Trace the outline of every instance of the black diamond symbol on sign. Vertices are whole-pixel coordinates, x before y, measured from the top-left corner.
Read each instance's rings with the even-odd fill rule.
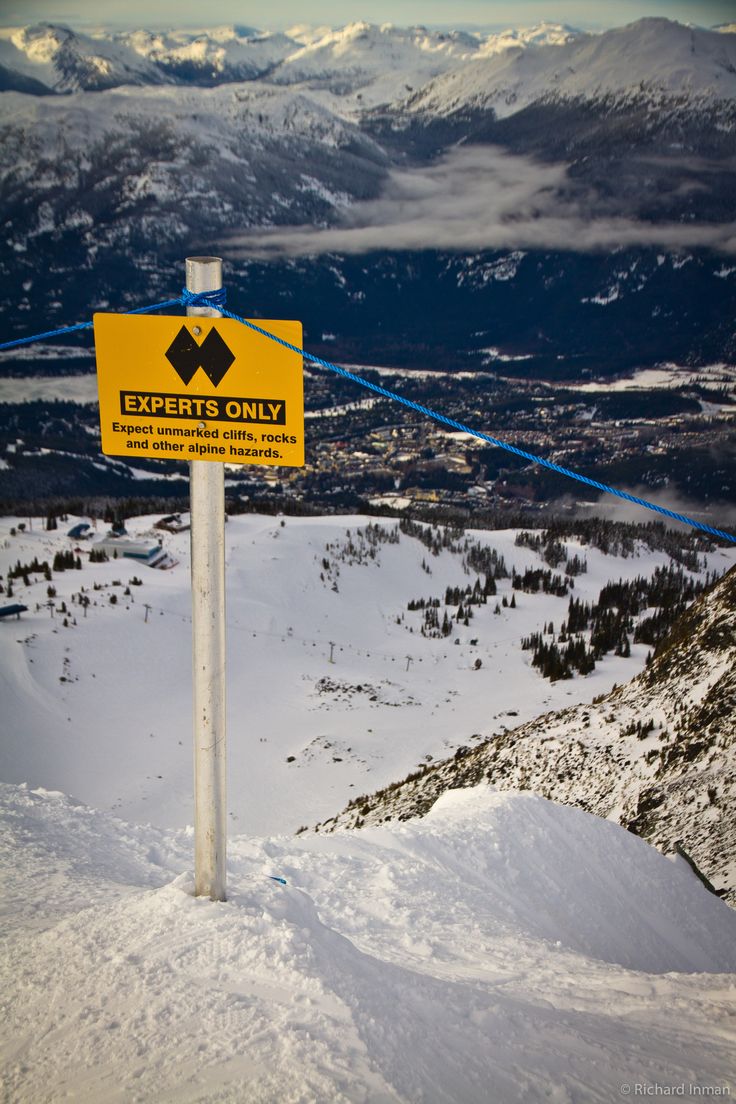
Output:
[[[200,366],[216,388],[219,384],[236,358],[216,329],[212,328],[202,343],[198,345],[195,339],[183,325],[169,347],[165,355],[183,382],[188,386]]]

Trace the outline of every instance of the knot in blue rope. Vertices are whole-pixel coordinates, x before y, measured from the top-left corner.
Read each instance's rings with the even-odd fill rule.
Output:
[[[183,305],[194,307],[208,307],[214,309],[219,309],[225,306],[227,301],[227,293],[225,288],[221,288],[217,290],[198,293],[193,293],[188,288],[183,288],[181,298]]]

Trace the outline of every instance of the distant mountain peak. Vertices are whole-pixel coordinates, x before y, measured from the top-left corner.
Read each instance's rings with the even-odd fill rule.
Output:
[[[599,34],[574,34],[560,42],[541,42],[532,50],[528,41],[510,39],[502,50],[489,40],[476,59],[439,76],[406,103],[410,112],[442,117],[469,110],[492,110],[497,117],[506,117],[547,98],[588,100],[642,95],[729,101],[736,99],[736,38],[686,25],[661,17],[651,17]]]
[[[125,44],[103,35],[93,37],[76,32],[65,26],[49,23],[39,23],[17,30],[5,39],[0,39],[0,65],[29,78],[37,80],[46,87],[56,92],[71,92],[81,90],[98,91],[126,84],[161,84],[166,78],[156,66]]]

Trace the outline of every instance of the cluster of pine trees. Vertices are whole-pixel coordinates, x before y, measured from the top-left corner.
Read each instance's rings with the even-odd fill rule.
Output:
[[[410,611],[424,610],[430,608],[439,608],[440,602],[439,598],[433,598],[431,597],[427,599],[421,598],[414,600],[410,600],[407,605],[407,609]]]
[[[410,600],[406,606],[409,611],[424,610],[424,615],[420,629],[421,635],[432,638],[443,638],[450,635],[455,624],[462,624],[468,626],[473,614],[472,606],[481,606],[486,604],[489,596],[495,596],[497,592],[495,580],[491,575],[487,575],[482,582],[477,577],[473,585],[446,587],[444,599],[445,611],[441,621],[439,611],[441,604],[440,599],[436,597],[422,598]]]
[[[450,635],[453,629],[453,621],[445,608],[443,619],[440,623],[438,607],[433,604],[426,607],[420,630],[421,635],[430,638],[444,638]],[[467,614],[463,610],[463,624],[468,625],[472,610]],[[458,611],[459,614],[462,607]]]
[[[19,561],[12,567],[7,570],[7,577],[8,581],[21,578],[26,586],[30,585],[30,575],[42,574],[47,581],[52,579],[51,569],[47,561],[40,562],[35,555],[33,559],[30,563],[22,563]]]
[[[632,580],[606,583],[601,590],[597,603],[587,603],[570,596],[567,618],[555,640],[553,624],[545,628],[545,634],[536,633],[522,640],[522,648],[532,651],[532,665],[538,668],[543,676],[554,680],[573,677],[574,673],[586,674],[593,670],[597,661],[608,653],[627,658],[631,653],[631,641],[655,645],[665,637],[673,624],[692,601],[716,579],[716,573],[706,575],[705,581],[693,579],[679,567],[671,566],[656,568],[651,578],[639,576]],[[645,610],[652,608],[654,612],[637,623],[636,618]],[[589,633],[587,643],[583,633]]]
[[[429,525],[417,522],[407,517],[402,517],[399,523],[401,533],[419,540],[434,556],[438,556],[442,550],[448,550],[452,552],[462,552],[462,539],[465,535],[464,529],[452,526],[441,526]]]
[[[538,551],[552,549],[563,541],[573,539],[580,543],[597,549],[604,553],[625,557],[635,555],[638,543],[651,551],[663,551],[674,561],[690,571],[699,572],[703,565],[699,553],[710,550],[715,544],[705,533],[681,533],[668,528],[661,522],[652,521],[644,523],[624,522],[615,522],[597,518],[556,519],[542,533],[526,532],[519,533],[516,540],[517,545],[530,547]],[[558,566],[549,560],[542,552],[550,566]],[[566,569],[567,574],[574,573]]]
[[[543,677],[556,681],[573,677],[575,672],[585,675],[593,671],[596,665],[593,655],[582,636],[559,638],[557,643],[554,639],[545,640],[543,634],[535,633],[522,639],[522,650],[533,650],[532,666],[538,668]]]
[[[539,568],[527,568],[522,575],[518,574],[514,568],[512,575],[512,588],[530,593],[536,593],[540,591],[560,597],[568,595],[569,585],[573,585],[571,580],[569,584],[560,574],[553,574],[551,570]]]
[[[493,548],[474,542],[466,542],[463,566],[466,570],[473,570],[479,575],[485,575],[496,580],[509,577],[509,572],[506,566],[504,558]]]
[[[53,570],[60,572],[67,570],[82,570],[82,564],[81,559],[77,554],[76,558],[71,550],[59,551],[55,554],[53,562]]]
[[[468,605],[485,605],[489,596],[495,596],[497,592],[495,581],[492,576],[487,575],[482,584],[480,578],[477,578],[471,589],[470,583],[463,588],[459,587],[447,587],[445,593],[445,606],[458,606],[464,603]]]

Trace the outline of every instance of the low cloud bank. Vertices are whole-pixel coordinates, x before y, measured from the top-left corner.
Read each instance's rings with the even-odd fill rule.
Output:
[[[643,485],[632,488],[622,488],[633,494],[657,505],[692,518],[713,527],[732,532],[736,526],[736,506],[732,503],[720,501],[711,501],[707,503],[686,497],[673,490],[656,490]],[[580,517],[598,515],[614,521],[645,523],[658,520],[675,529],[689,528],[681,523],[609,494],[603,494],[599,500],[587,507],[576,501],[575,512]],[[572,500],[568,495],[567,502],[571,504]]]
[[[674,251],[702,247],[736,255],[736,223],[651,223],[604,212],[601,202],[568,179],[565,164],[543,165],[528,157],[510,154],[493,146],[458,147],[429,167],[390,174],[381,198],[357,203],[344,211],[340,225],[327,228],[308,226],[282,227],[234,235],[222,246],[230,256],[258,258],[315,255],[328,252],[358,254],[376,250],[440,250],[473,252],[483,249],[539,249],[589,251],[651,246]]]

